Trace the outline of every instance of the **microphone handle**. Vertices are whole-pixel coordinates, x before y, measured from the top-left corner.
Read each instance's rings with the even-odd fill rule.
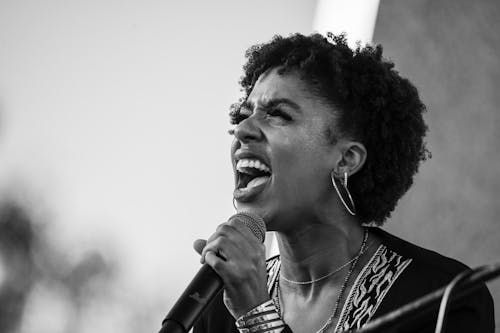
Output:
[[[205,263],[198,272],[162,322],[162,327],[159,333],[188,333],[189,331],[199,318],[204,310],[223,288],[223,281],[211,267]]]

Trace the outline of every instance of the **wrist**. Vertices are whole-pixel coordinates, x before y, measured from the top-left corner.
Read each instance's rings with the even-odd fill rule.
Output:
[[[262,303],[249,311],[245,314],[237,318],[236,325],[240,333],[279,333],[284,329],[285,325],[277,311],[274,303],[271,299]]]

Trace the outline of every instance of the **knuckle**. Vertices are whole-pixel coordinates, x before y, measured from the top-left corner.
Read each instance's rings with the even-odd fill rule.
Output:
[[[212,241],[206,245],[203,252],[207,253],[207,252],[211,251],[216,253],[223,245],[224,242],[223,241],[220,236],[218,238]]]
[[[234,227],[231,226],[226,223],[219,225],[217,228],[216,234],[221,235],[227,236],[233,232],[234,232]]]
[[[235,219],[231,219],[227,222],[226,223],[226,224],[234,227],[238,225],[240,223],[242,223],[237,221],[239,220]]]
[[[220,225],[220,231],[227,234],[228,233],[229,233],[233,232],[235,228],[231,225],[227,223]]]
[[[227,222],[227,224],[235,230],[237,230],[242,233],[246,235],[249,231],[251,233],[250,229],[242,222],[236,219],[233,219]]]
[[[223,246],[226,242],[226,237],[222,236],[219,236],[218,238],[213,241],[211,245],[214,247],[212,248],[219,248]]]
[[[216,232],[213,236],[209,242],[209,244],[213,244],[216,243],[216,244],[228,238],[228,235],[226,233],[222,232]]]

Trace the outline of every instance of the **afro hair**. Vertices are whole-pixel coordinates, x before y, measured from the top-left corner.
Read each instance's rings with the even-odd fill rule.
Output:
[[[390,216],[400,198],[410,188],[421,161],[431,156],[423,141],[428,128],[423,119],[425,108],[414,85],[396,71],[393,63],[383,58],[381,45],[361,47],[359,44],[353,51],[347,44],[345,34],[335,35],[328,33],[326,38],[318,33],[307,36],[295,34],[288,37],[276,36],[269,42],[252,46],[246,52],[247,61],[243,68],[244,72],[240,82],[244,96],[236,103],[231,106],[230,118],[232,124],[237,124],[244,118],[240,113],[240,103],[248,97],[260,75],[272,68],[278,68],[279,75],[295,70],[317,96],[326,100],[330,105],[334,106],[336,123],[331,132],[354,139],[364,144],[368,152],[366,161],[362,169],[350,178],[349,188],[356,205],[357,214],[362,223],[373,223],[380,225]]]

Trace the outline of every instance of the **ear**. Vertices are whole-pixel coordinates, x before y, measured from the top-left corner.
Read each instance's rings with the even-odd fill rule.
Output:
[[[346,172],[347,172],[348,176],[351,176],[359,171],[363,166],[366,160],[367,156],[367,151],[365,147],[362,143],[354,141],[345,141],[347,142],[340,143],[341,155],[336,164],[334,169],[340,176]]]

